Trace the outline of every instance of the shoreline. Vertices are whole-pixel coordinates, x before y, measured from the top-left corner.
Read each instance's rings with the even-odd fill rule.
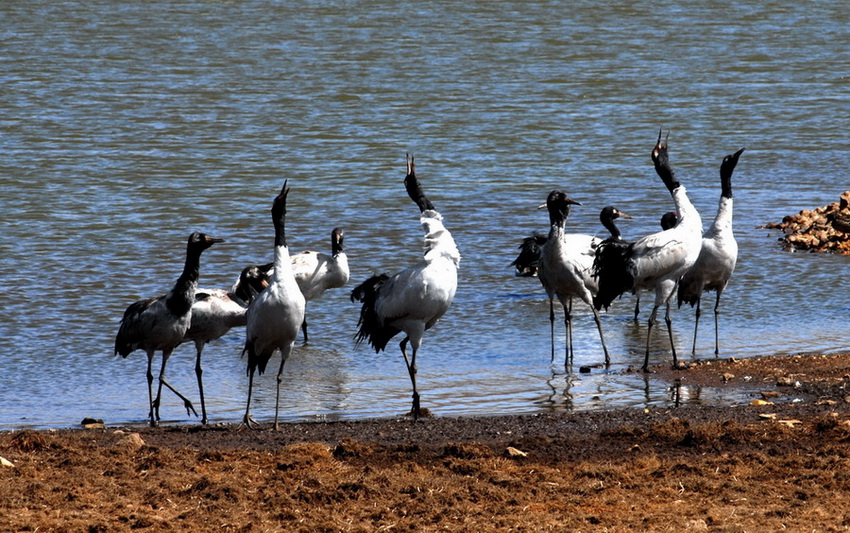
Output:
[[[0,529],[119,531],[139,529],[194,531],[229,529],[245,531],[512,530],[690,530],[755,531],[780,529],[838,531],[850,528],[850,419],[850,353],[706,361],[681,372],[656,366],[656,378],[691,386],[742,388],[752,400],[730,407],[692,406],[652,409],[627,409],[474,417],[393,418],[347,421],[283,423],[280,431],[239,429],[237,424],[111,427],[100,429],[23,430],[0,433],[0,455],[15,466],[0,466]]]

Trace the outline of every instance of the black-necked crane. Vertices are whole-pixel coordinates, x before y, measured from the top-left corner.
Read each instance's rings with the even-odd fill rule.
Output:
[[[274,272],[267,287],[252,301],[247,311],[246,340],[243,352],[248,354],[247,372],[249,379],[248,397],[243,422],[248,428],[255,428],[256,424],[250,415],[250,409],[254,374],[257,369],[261,376],[274,352],[280,351],[281,360],[277,375],[274,429],[278,429],[280,390],[284,365],[290,355],[300,327],[304,320],[305,308],[305,299],[297,284],[292,270],[291,259],[287,245],[285,231],[286,203],[289,189],[285,181],[281,191],[274,200],[271,212],[275,231],[274,248]]]
[[[670,229],[674,227],[677,221],[677,214],[673,211],[668,211],[663,214],[660,220],[661,231]],[[636,288],[635,293],[636,301],[634,311],[634,322],[637,323],[638,321],[640,310],[640,290]]]
[[[669,162],[667,141],[662,142],[660,131],[658,141],[651,154],[656,171],[673,197],[678,217],[675,227],[640,238],[619,254],[612,254],[604,261],[597,262],[596,273],[599,279],[600,289],[594,301],[596,308],[608,307],[612,301],[624,292],[645,289],[655,289],[654,306],[648,321],[647,340],[643,371],[648,371],[648,366],[651,335],[659,307],[666,304],[665,320],[669,334],[674,367],[678,367],[670,313],[671,300],[681,277],[692,267],[700,253],[702,238],[702,224],[700,216],[688,198],[686,189],[675,177]],[[607,254],[602,246],[601,254]]]
[[[334,228],[331,233],[331,254],[311,251],[304,251],[292,256],[292,269],[297,283],[307,302],[317,299],[327,290],[344,286],[349,280],[350,273],[347,256],[343,248],[344,234],[342,228]],[[308,342],[306,315],[302,327],[304,343]]]
[[[733,200],[731,178],[740,156],[744,148],[723,158],[720,168],[721,192],[717,213],[713,222],[703,235],[701,249],[695,264],[684,274],[678,288],[678,304],[680,308],[684,301],[696,309],[692,354],[696,353],[697,330],[701,313],[700,303],[703,292],[716,291],[716,299],[714,308],[715,334],[715,355],[719,355],[719,341],[718,320],[720,299],[736,266],[738,247],[732,230],[733,214]]]
[[[389,340],[401,331],[406,335],[399,345],[411,380],[413,392],[412,413],[415,421],[421,416],[420,398],[416,382],[417,367],[416,358],[425,331],[431,328],[448,310],[453,300],[457,287],[457,271],[460,260],[460,254],[450,233],[443,224],[441,215],[424,193],[415,172],[414,159],[410,156],[407,160],[407,173],[404,182],[408,194],[420,209],[420,224],[425,233],[425,248],[423,258],[414,265],[392,275],[384,274],[372,276],[354,289],[351,294],[351,300],[362,302],[358,331],[355,337],[356,346],[366,340],[378,352],[385,349]],[[412,351],[409,359],[406,348],[409,341]]]
[[[599,315],[593,304],[593,296],[597,290],[597,282],[593,275],[593,265],[596,249],[602,241],[597,237],[580,234],[566,234],[565,227],[571,205],[582,205],[562,191],[554,190],[547,196],[546,207],[549,213],[551,227],[546,242],[541,249],[538,270],[538,277],[548,295],[550,306],[551,357],[553,362],[555,354],[554,342],[554,300],[556,296],[564,309],[566,333],[565,367],[573,359],[572,324],[572,299],[577,296],[591,308],[599,333],[605,358],[605,364],[609,365],[610,361]]]
[[[193,342],[196,350],[196,360],[195,369],[202,410],[202,425],[208,423],[203,385],[201,359],[203,350],[206,344],[220,338],[233,328],[245,326],[247,322],[247,307],[256,295],[268,285],[260,269],[254,266],[243,268],[237,290],[209,289],[200,288],[196,290],[189,329],[182,340]],[[153,402],[158,405],[159,396]]]
[[[165,378],[166,364],[173,351],[183,340],[190,326],[193,305],[199,277],[200,257],[203,251],[215,244],[224,241],[195,231],[188,238],[185,264],[182,272],[172,289],[165,295],[137,301],[129,306],[124,313],[115,341],[115,353],[125,357],[137,349],[145,351],[147,355],[147,376],[151,426],[158,426],[159,417],[159,398],[163,384],[183,400],[188,414],[192,412],[197,413],[189,400],[175,389]],[[159,376],[159,383],[156,403],[152,391],[152,360],[156,351],[162,351],[162,360]]]

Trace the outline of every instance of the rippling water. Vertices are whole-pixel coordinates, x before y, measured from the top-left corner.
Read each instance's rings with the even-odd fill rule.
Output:
[[[537,280],[513,278],[509,265],[521,236],[547,227],[546,213],[535,209],[555,187],[582,201],[569,220],[576,232],[599,233],[598,209],[611,203],[637,217],[620,225],[627,240],[654,231],[659,217],[673,203],[652,169],[649,154],[660,126],[671,128],[671,161],[708,225],[719,197],[718,168],[723,155],[747,146],[734,176],[739,262],[722,305],[722,352],[731,357],[850,348],[847,257],[784,253],[760,225],[796,211],[833,202],[849,185],[848,12],[842,2],[766,2],[754,7],[665,1],[629,6],[599,6],[592,2],[264,2],[0,2],[0,207],[0,303],[5,314],[0,330],[0,428],[69,426],[90,415],[115,423],[143,421],[147,413],[143,353],[113,359],[113,340],[122,312],[133,300],[166,292],[180,272],[187,233],[197,229],[228,239],[202,257],[202,286],[227,287],[246,263],[272,260],[270,203],[285,178],[291,183],[288,235],[293,249],[328,249],[331,228],[344,226],[354,284],[376,271],[393,271],[414,262],[422,247],[418,218],[401,185],[405,151],[416,153],[418,174],[456,239],[463,256],[456,302],[442,322],[426,335],[419,362],[423,404],[442,416],[670,404],[673,394],[650,377],[623,372],[641,362],[645,325],[630,322],[633,299],[625,299],[602,319],[614,363],[610,372],[577,373],[577,367],[603,358],[591,315],[578,305],[575,324],[576,362],[571,372],[549,364],[548,304]],[[340,289],[309,305],[312,345],[296,349],[284,373],[282,408],[287,420],[392,416],[409,409],[409,381],[394,343],[381,355],[352,345],[358,309]],[[205,350],[205,382],[211,421],[237,421],[242,413],[247,385],[241,350],[244,332],[234,331]],[[179,347],[168,366],[172,383],[194,399],[193,346]],[[274,376],[257,379],[255,417],[268,418],[274,410]],[[688,353],[693,323],[690,309],[673,314],[679,350]],[[682,401],[708,403],[735,401],[710,391],[686,390]],[[190,422],[174,397],[165,396],[162,413],[168,421]],[[713,356],[711,319],[704,319],[697,355]],[[657,335],[653,362],[668,359],[663,335]]]

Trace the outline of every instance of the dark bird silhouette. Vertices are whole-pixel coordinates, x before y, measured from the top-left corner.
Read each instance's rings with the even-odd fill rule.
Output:
[[[701,249],[695,264],[685,273],[680,282],[678,290],[678,307],[684,302],[696,307],[692,354],[696,353],[696,344],[699,319],[701,314],[700,303],[703,292],[716,291],[716,300],[714,308],[715,330],[715,355],[719,355],[719,339],[718,320],[720,299],[736,266],[738,246],[733,233],[733,200],[731,178],[743,148],[735,153],[725,156],[720,166],[721,192],[717,214],[712,224],[703,235]]]
[[[551,227],[546,241],[541,250],[538,268],[538,276],[549,298],[550,309],[551,357],[554,362],[554,298],[557,297],[564,310],[567,342],[565,360],[566,365],[573,359],[572,324],[571,314],[573,297],[578,297],[591,308],[600,336],[606,365],[611,364],[597,310],[593,305],[593,296],[598,288],[596,280],[593,276],[593,265],[596,248],[602,243],[599,238],[588,235],[565,233],[565,227],[571,205],[582,205],[561,191],[553,190],[548,196],[546,204],[549,214]]]
[[[665,321],[667,325],[674,365],[679,367],[673,338],[670,314],[670,302],[680,279],[695,263],[700,252],[702,237],[702,224],[699,214],[688,198],[686,190],[675,177],[669,163],[667,142],[662,142],[660,131],[658,141],[652,152],[652,159],[657,173],[673,197],[678,217],[676,224],[673,228],[649,235],[637,240],[620,253],[609,253],[604,245],[598,253],[606,258],[597,262],[595,274],[599,277],[599,290],[594,301],[596,308],[608,307],[622,292],[655,289],[655,301],[648,323],[646,351],[643,370],[648,371],[649,352],[652,329],[660,306],[666,305]]]
[[[250,408],[254,375],[257,368],[261,376],[265,371],[267,364],[275,351],[280,351],[281,359],[277,377],[274,429],[279,429],[279,411],[280,389],[284,365],[290,354],[305,314],[305,299],[296,282],[287,245],[285,231],[286,205],[289,189],[285,181],[280,193],[274,200],[271,212],[275,231],[274,250],[274,272],[268,286],[252,301],[247,311],[246,342],[243,352],[248,354],[247,372],[249,377],[249,386],[247,403],[243,423],[250,428],[255,428],[256,424],[250,415]]]
[[[509,266],[515,266],[515,276],[520,277],[538,277],[538,267],[541,248],[545,243],[548,236],[533,232],[531,236],[525,237],[518,247],[520,253]]]
[[[167,294],[135,302],[128,307],[123,316],[115,341],[115,353],[125,357],[137,349],[143,350],[147,355],[147,376],[151,426],[157,426],[159,419],[159,398],[163,384],[183,400],[188,413],[193,412],[198,416],[191,402],[174,388],[165,378],[166,364],[173,351],[183,340],[190,326],[192,311],[199,274],[201,252],[224,240],[215,238],[196,232],[189,235],[185,262],[183,271],[173,287]],[[155,351],[162,351],[162,362],[159,374],[159,383],[156,403],[152,391],[152,362]]]
[[[417,366],[416,359],[425,331],[431,328],[448,310],[453,300],[457,287],[457,269],[461,257],[450,233],[443,224],[442,217],[424,193],[415,172],[414,160],[411,156],[407,161],[407,173],[404,183],[409,196],[420,209],[420,223],[425,233],[425,249],[423,258],[416,264],[392,275],[386,273],[370,277],[351,291],[351,300],[362,302],[358,331],[355,337],[356,346],[366,340],[378,352],[385,349],[390,339],[401,331],[406,335],[399,345],[406,364],[413,388],[412,414],[415,420],[421,416],[420,398],[416,383]],[[412,349],[412,354],[409,359],[406,348],[409,341]]]

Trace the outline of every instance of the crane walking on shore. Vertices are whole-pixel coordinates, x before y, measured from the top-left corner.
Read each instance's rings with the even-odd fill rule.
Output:
[[[305,299],[296,282],[293,272],[285,232],[286,205],[289,188],[285,181],[281,191],[274,200],[271,212],[275,232],[274,249],[274,272],[267,288],[256,297],[249,307],[247,313],[246,340],[243,352],[248,354],[247,372],[249,379],[248,398],[242,424],[252,429],[257,426],[250,414],[250,408],[254,375],[256,370],[262,375],[265,371],[266,366],[275,351],[280,351],[281,360],[277,376],[274,429],[279,429],[280,387],[284,365],[290,355],[300,327],[304,320],[305,308]]]
[[[452,236],[443,224],[441,215],[424,193],[415,172],[414,159],[410,156],[407,160],[407,173],[404,182],[408,195],[420,209],[420,224],[425,233],[425,249],[423,258],[414,265],[391,275],[385,273],[371,277],[353,289],[350,300],[362,302],[358,331],[355,337],[356,346],[367,340],[377,353],[385,349],[390,339],[401,331],[405,336],[399,345],[410,377],[413,391],[412,414],[415,420],[421,416],[420,398],[416,382],[417,369],[416,358],[425,331],[431,328],[448,310],[453,300],[457,287],[457,271],[460,255]],[[406,347],[409,341],[412,351],[409,359]]]
[[[165,370],[167,362],[173,351],[183,340],[190,326],[194,301],[199,277],[200,259],[202,252],[216,243],[224,242],[223,239],[214,238],[202,233],[194,232],[188,238],[186,258],[183,270],[173,287],[167,294],[134,302],[125,310],[115,341],[115,353],[125,357],[139,348],[147,353],[147,377],[150,413],[150,426],[157,427],[159,419],[159,402],[162,386],[165,385],[184,401],[187,412],[197,414],[190,400],[175,389],[165,378]],[[158,392],[155,401],[152,391],[152,360],[156,351],[162,351],[162,360],[159,376]]]

